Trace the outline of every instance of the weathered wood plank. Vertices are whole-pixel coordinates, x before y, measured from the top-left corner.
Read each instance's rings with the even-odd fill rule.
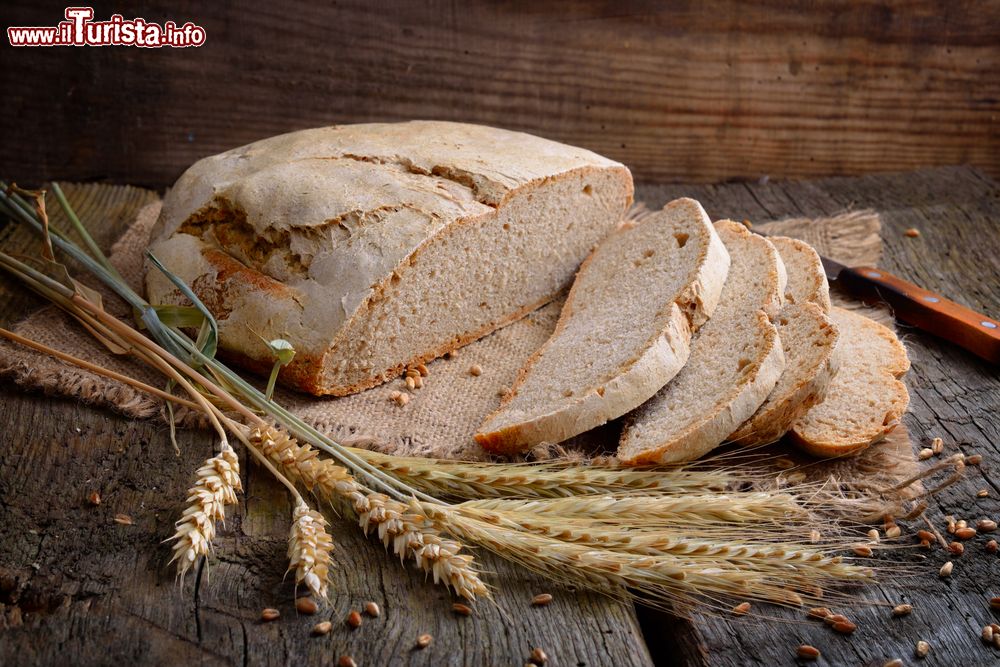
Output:
[[[839,637],[821,624],[804,621],[804,612],[770,608],[759,610],[765,615],[794,622],[774,623],[757,619],[695,616],[686,623],[691,633],[671,645],[683,664],[716,666],[793,664],[796,646],[804,642],[820,648],[827,665],[879,665],[896,656],[911,665],[915,643],[921,639],[931,643],[934,651],[922,664],[996,664],[1000,652],[983,644],[978,638],[983,625],[998,621],[988,604],[989,597],[999,594],[1000,561],[982,548],[989,536],[980,536],[966,544],[966,553],[956,561],[951,580],[939,580],[936,572],[948,558],[943,549],[896,551],[878,560],[886,565],[893,561],[908,569],[886,577],[879,585],[861,590],[861,598],[877,605],[846,610],[860,627],[851,638]],[[973,170],[954,168],[887,176],[692,188],[680,186],[645,188],[642,193],[652,205],[681,194],[700,198],[712,216],[763,220],[791,216],[835,214],[849,207],[871,207],[883,213],[885,252],[882,267],[994,317],[1000,314],[1000,186]],[[925,443],[935,436],[944,438],[948,452],[983,453],[986,465],[969,469],[965,480],[934,499],[927,516],[944,532],[942,517],[950,513],[973,522],[985,516],[997,520],[1000,506],[995,462],[1000,454],[1000,374],[966,352],[911,329],[903,328],[913,367],[907,377],[912,399],[905,421],[914,440]],[[914,604],[913,615],[900,619],[890,619],[889,607],[902,602]],[[643,612],[643,624],[648,636],[664,620]],[[913,226],[923,234],[915,240],[902,233]],[[924,525],[910,522],[905,532],[912,534]],[[974,494],[985,487],[991,496],[979,500]],[[650,640],[654,656],[663,647]],[[911,535],[903,543],[915,543]]]
[[[4,64],[0,76],[7,97],[0,114],[6,132],[4,168],[24,178],[107,179],[157,186],[169,185],[195,159],[283,131],[340,122],[429,118],[469,121],[521,129],[596,150],[629,164],[640,181],[717,181],[770,174],[772,178],[861,173],[971,162],[1000,177],[1000,135],[995,128],[1000,99],[1000,2],[872,0],[860,3],[716,0],[696,3],[573,2],[364,2],[168,2],[156,0],[133,12],[150,21],[195,21],[207,30],[207,43],[200,48],[151,50],[131,48],[15,48],[0,42]],[[6,25],[55,25],[66,4],[19,0],[5,5]],[[112,10],[98,8],[99,19]]]
[[[245,496],[217,540],[210,570],[189,578],[183,589],[174,583],[168,539],[196,468],[213,450],[207,433],[180,433],[181,456],[174,456],[165,425],[158,421],[132,421],[63,400],[23,395],[0,387],[0,422],[8,426],[0,453],[0,665],[61,665],[70,657],[73,665],[146,664],[248,665],[332,664],[340,654],[352,654],[359,665],[468,665],[523,664],[534,646],[543,647],[556,665],[651,664],[632,607],[601,596],[560,589],[490,554],[478,554],[495,588],[495,602],[482,601],[470,619],[451,612],[452,597],[412,568],[401,566],[347,521],[335,520],[331,528],[337,545],[330,606],[318,616],[295,618],[293,583],[283,580],[290,507],[285,492],[267,474],[244,463]],[[98,239],[106,250],[122,226],[121,215],[94,215],[109,208],[91,187],[66,188],[82,217],[99,229]],[[0,322],[4,325],[41,303],[3,277]],[[360,609],[367,599],[378,602],[383,614],[352,633],[342,622],[351,608]],[[37,240],[15,232],[3,240],[4,250],[22,253]],[[121,210],[142,202],[149,192],[121,190],[113,197]],[[310,628],[324,618],[336,625],[330,637],[312,638]],[[552,591],[556,601],[543,609],[529,606],[534,593]],[[260,610],[271,606],[283,612],[280,622],[259,624]],[[415,638],[426,631],[436,638],[427,650],[413,650]],[[85,501],[91,490],[100,492],[102,503],[94,508]],[[116,524],[115,514],[130,515],[133,525]]]

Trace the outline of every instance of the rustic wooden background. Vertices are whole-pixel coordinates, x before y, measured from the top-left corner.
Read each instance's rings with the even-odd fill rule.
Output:
[[[363,0],[312,2],[162,0],[130,3],[94,2],[99,20],[116,11],[158,22],[191,20],[207,29],[207,44],[199,49],[75,48],[12,48],[0,37],[3,144],[0,171],[26,181],[52,178],[99,179],[153,186],[166,186],[197,158],[283,131],[340,122],[421,118],[464,120],[525,130],[592,149],[629,164],[640,182],[714,182],[723,180],[855,174],[968,162],[1000,177],[1000,0],[718,1],[664,3],[597,0],[494,2]],[[3,25],[53,25],[61,19],[65,1],[14,0],[4,3]]]

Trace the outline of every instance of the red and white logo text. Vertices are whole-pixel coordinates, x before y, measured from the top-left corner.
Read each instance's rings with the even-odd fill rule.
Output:
[[[173,21],[167,21],[161,25],[141,18],[125,19],[121,14],[115,14],[105,21],[94,21],[94,9],[90,7],[67,7],[64,12],[65,20],[52,27],[7,27],[7,33],[10,44],[17,47],[88,46],[133,46],[143,48],[176,48],[197,47],[205,44],[206,32],[204,28],[189,21],[179,26]]]

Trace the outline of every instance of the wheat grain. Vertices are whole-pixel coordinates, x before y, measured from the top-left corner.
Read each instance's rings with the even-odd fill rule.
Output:
[[[205,461],[197,471],[195,484],[188,490],[187,505],[180,520],[175,523],[176,530],[171,540],[175,541],[171,562],[177,561],[178,577],[182,578],[199,558],[208,554],[216,532],[215,523],[225,521],[225,507],[237,503],[236,493],[242,489],[239,474],[239,464],[237,455],[227,442],[223,440],[219,454]]]

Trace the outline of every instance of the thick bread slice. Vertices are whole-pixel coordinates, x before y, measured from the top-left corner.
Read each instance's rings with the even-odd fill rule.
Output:
[[[151,248],[158,258],[197,292],[219,320],[221,349],[250,368],[269,369],[273,361],[264,340],[288,339],[298,352],[280,376],[284,384],[317,394],[343,395],[371,387],[400,373],[405,366],[432,359],[513,321],[562,292],[594,245],[615,228],[632,199],[632,180],[626,167],[591,152],[516,132],[459,123],[417,122],[336,126],[281,135],[201,160],[187,171],[166,196]],[[147,271],[147,290],[153,303],[183,303],[183,297],[158,271]]]
[[[746,446],[770,443],[779,439],[813,406],[822,400],[836,371],[834,352],[838,336],[837,328],[817,304],[807,303],[787,303],[775,319],[785,358],[785,368],[779,380],[763,405],[727,439]]]
[[[777,440],[790,430],[796,421],[825,396],[826,388],[836,372],[838,358],[834,353],[837,340],[837,328],[826,315],[830,308],[829,286],[819,257],[811,246],[799,240],[786,237],[768,237],[777,250],[786,268],[788,279],[785,295],[786,302],[775,322],[777,326],[786,360],[785,370],[771,394],[753,416],[727,439],[748,446],[770,443]]]
[[[768,238],[780,254],[788,275],[788,281],[784,299],[789,303],[801,304],[808,302],[817,304],[826,314],[831,310],[828,281],[819,256],[810,245],[800,240],[787,237],[769,236]]]
[[[766,239],[751,233],[741,224],[722,220],[715,225],[731,257],[731,267],[718,307],[712,317],[699,331],[692,342],[688,363],[677,376],[651,399],[626,417],[618,451],[618,458],[629,464],[685,461],[698,458],[723,442],[730,433],[754,413],[774,388],[783,370],[785,361],[777,330],[768,317],[780,308],[784,287],[784,273],[778,253]]]
[[[486,419],[475,438],[487,451],[510,454],[543,442],[559,442],[620,416],[644,402],[675,375],[687,361],[691,331],[701,325],[715,310],[729,267],[729,255],[700,205],[692,199],[679,199],[640,222],[627,224],[603,241],[581,267],[550,339],[531,357],[498,409]]]
[[[831,457],[855,453],[882,439],[898,425],[908,405],[909,399],[906,385],[898,379],[910,368],[906,349],[891,330],[867,317],[841,308],[834,308],[831,314],[840,336],[837,353],[841,366],[828,388],[826,398],[807,412],[795,425],[792,431],[793,440],[799,447],[816,456]]]

